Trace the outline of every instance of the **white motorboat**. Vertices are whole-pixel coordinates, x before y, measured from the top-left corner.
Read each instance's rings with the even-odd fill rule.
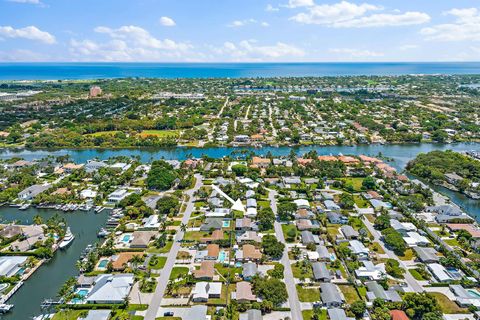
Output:
[[[8,313],[14,306],[13,304],[0,304],[0,313]]]
[[[59,248],[62,249],[66,248],[72,243],[75,238],[75,237],[71,232],[70,228],[68,227],[65,235],[63,239],[59,245]]]

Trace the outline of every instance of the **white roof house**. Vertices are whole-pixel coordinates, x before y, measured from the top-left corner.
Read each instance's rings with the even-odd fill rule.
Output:
[[[252,207],[248,207],[250,208],[247,208],[245,216],[251,218],[255,218],[257,215],[257,209]]]
[[[84,199],[90,198],[91,199],[95,198],[97,195],[97,191],[96,191],[89,189],[85,189],[80,192],[80,197]]]
[[[405,237],[404,235],[404,240],[407,244],[407,245],[411,247],[414,246],[427,246],[430,242],[426,237],[421,235],[417,232],[415,232],[411,231],[413,232],[407,232]]]
[[[124,199],[125,198],[130,194],[126,189],[122,188],[120,188],[111,193],[108,197],[108,202],[113,203],[117,203]]]
[[[298,199],[294,200],[294,202],[297,206],[297,208],[306,208],[306,209],[310,208],[310,204],[309,204],[308,200],[304,199]]]
[[[195,302],[200,301],[206,301],[210,298],[218,297],[221,295],[222,283],[220,282],[197,282],[192,292],[193,298],[191,299]]]
[[[134,282],[134,274],[102,274],[95,279],[95,283],[93,288],[86,298],[86,302],[93,304],[112,304],[123,303],[130,292]]]
[[[363,261],[363,266],[355,270],[355,275],[356,273],[357,278],[360,278],[372,280],[380,280],[386,275],[385,266],[384,264],[380,264],[374,265],[373,262],[369,261]]]
[[[0,258],[0,276],[10,277],[15,275],[18,271],[20,271],[22,265],[27,261],[28,257],[24,256],[3,256],[1,257]]]
[[[157,229],[160,227],[159,216],[155,214],[143,219],[142,222],[143,222],[143,226],[141,227],[148,229]]]
[[[367,259],[369,255],[369,249],[364,246],[363,243],[357,240],[352,240],[349,242],[350,246],[349,246],[352,251],[352,253],[356,255],[359,259]]]
[[[446,269],[441,265],[437,263],[430,263],[432,264],[427,264],[427,266],[430,271],[436,279],[440,282],[447,282],[453,280],[453,279],[448,273]]]

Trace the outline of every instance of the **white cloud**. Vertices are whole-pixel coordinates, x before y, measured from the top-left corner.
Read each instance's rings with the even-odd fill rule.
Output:
[[[0,38],[21,38],[31,40],[39,41],[48,44],[52,44],[56,42],[55,37],[49,33],[41,30],[34,26],[29,26],[22,28],[16,29],[10,26],[0,26]]]
[[[329,4],[315,5],[307,8],[306,11],[299,13],[289,19],[304,24],[314,24],[323,25],[336,28],[353,28],[374,27],[397,26],[415,25],[425,23],[430,20],[430,16],[422,12],[388,13],[370,13],[384,10],[384,8],[367,3],[357,4],[346,1],[342,1],[334,4]]]
[[[383,57],[384,53],[372,51],[370,50],[354,49],[350,48],[334,48],[329,50],[329,52],[340,55],[344,58],[346,57],[352,59],[366,58],[370,58]]]
[[[289,0],[289,3],[285,6],[291,8],[304,7],[313,6],[315,5],[313,0]]]
[[[249,25],[258,24],[263,27],[268,27],[269,25],[266,21],[260,22],[252,18],[249,19],[240,20],[236,20],[228,24],[227,26],[231,28],[238,28],[243,27]]]
[[[282,42],[278,42],[273,45],[259,45],[255,40],[245,40],[236,44],[229,42],[225,42],[222,48],[214,50],[217,54],[229,56],[235,60],[242,61],[260,61],[271,60],[286,59],[305,56],[305,52],[299,48]]]
[[[353,27],[357,28],[370,27],[402,26],[422,24],[430,21],[430,16],[427,14],[419,12],[406,12],[402,14],[376,14],[346,21],[335,23],[333,27],[342,27],[346,28]]]
[[[83,60],[118,61],[150,61],[177,60],[189,52],[194,47],[188,43],[182,42],[177,42],[170,39],[159,39],[154,37],[146,30],[137,26],[123,26],[116,29],[101,26],[94,29],[95,32],[108,35],[110,40],[102,42],[98,42],[87,39],[83,40],[78,40],[72,39],[70,42],[70,52],[76,59]]]
[[[277,7],[275,7],[270,4],[269,3],[265,9],[265,11],[270,12],[275,12],[279,11],[279,8]]]
[[[480,41],[480,11],[476,8],[471,8],[457,9],[458,8],[445,12],[445,14],[454,17],[454,23],[440,24],[430,27],[424,28],[419,32],[425,36],[427,40],[442,41]]]
[[[169,17],[164,16],[160,18],[160,24],[164,26],[171,27],[176,25],[176,23],[173,19]]]

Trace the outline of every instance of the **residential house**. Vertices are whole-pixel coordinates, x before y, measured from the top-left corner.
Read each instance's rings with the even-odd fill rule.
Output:
[[[125,302],[130,292],[134,282],[134,274],[102,274],[97,277],[93,287],[86,297],[86,303],[93,304],[121,304]]]
[[[192,273],[195,279],[196,279],[208,281],[214,280],[213,279],[215,272],[214,266],[215,262],[213,261],[202,261],[199,269],[193,271]]]
[[[313,264],[312,262],[312,267],[314,280],[319,281],[326,282],[330,282],[332,278],[331,274],[326,265],[324,262],[314,262]]]
[[[262,258],[262,254],[259,249],[257,249],[254,245],[248,244],[244,244],[241,249],[236,252],[236,260],[239,261],[258,261]]]
[[[426,247],[419,247],[417,246],[413,248],[417,256],[420,261],[427,264],[439,262],[440,258],[437,254],[438,253],[434,248]]]
[[[363,243],[357,240],[352,240],[348,243],[350,244],[349,247],[354,255],[356,255],[359,260],[367,260],[369,257],[369,249],[364,246]]]
[[[252,277],[256,275],[258,272],[258,268],[256,263],[252,262],[247,262],[242,265],[242,276],[245,281],[250,281]]]
[[[390,289],[391,290],[386,290],[380,285],[377,282],[373,281],[369,281],[371,282],[366,282],[365,284],[368,290],[367,293],[367,297],[368,301],[372,302],[376,299],[381,299],[385,301],[392,302],[401,302],[402,300],[398,293],[394,290]]]
[[[194,289],[192,291],[192,301],[195,302],[207,302],[209,298],[210,299],[215,298],[220,298],[221,294],[222,284],[221,282],[197,282],[195,285]]]
[[[236,291],[232,293],[232,299],[236,300],[240,303],[246,303],[250,302],[258,300],[257,299],[255,295],[254,295],[252,291],[252,287],[250,283],[245,281],[241,281],[236,283]]]
[[[321,298],[322,304],[323,306],[328,308],[333,307],[340,307],[344,304],[345,300],[344,296],[343,295],[337,286],[337,285],[330,283],[326,282],[328,283],[322,283],[320,284]]]

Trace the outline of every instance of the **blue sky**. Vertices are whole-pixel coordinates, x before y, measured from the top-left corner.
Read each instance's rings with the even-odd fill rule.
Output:
[[[480,61],[480,8],[478,0],[449,0],[391,1],[367,0],[363,1],[285,0],[275,1],[251,0],[18,0],[0,0],[0,61],[71,61],[194,62],[208,62],[315,61]]]

